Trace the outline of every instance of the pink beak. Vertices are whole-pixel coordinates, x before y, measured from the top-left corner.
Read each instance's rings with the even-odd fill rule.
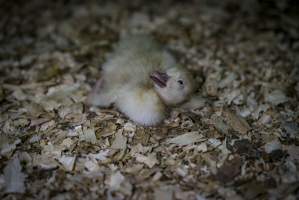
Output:
[[[167,86],[167,82],[170,77],[165,73],[164,72],[154,71],[150,76],[151,79],[153,80],[154,84],[158,85],[159,87],[163,88]]]

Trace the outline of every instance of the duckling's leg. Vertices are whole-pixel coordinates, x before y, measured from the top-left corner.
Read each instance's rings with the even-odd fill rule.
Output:
[[[103,78],[102,78],[97,81],[95,86],[89,95],[88,94],[87,103],[90,105],[104,107],[108,107],[113,103],[114,99],[113,95],[109,92],[110,90],[106,87],[105,87]]]

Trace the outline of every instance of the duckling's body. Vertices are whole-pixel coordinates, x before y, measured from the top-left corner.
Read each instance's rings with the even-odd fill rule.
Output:
[[[146,125],[153,125],[158,123],[164,119],[166,114],[165,110],[165,106],[156,92],[152,88],[140,87],[136,87],[129,90],[123,90],[119,96],[116,102],[116,106],[118,107],[120,111],[126,115],[132,120],[139,124]]]
[[[181,102],[188,96],[192,89],[192,78],[188,72],[176,64],[175,59],[149,36],[139,35],[121,40],[115,50],[111,55],[108,60],[103,66],[102,73],[102,78],[99,80],[95,90],[89,98],[89,103],[96,106],[107,107],[114,103],[118,108],[122,112],[135,122],[145,125],[154,125],[162,121],[166,116],[165,111],[167,105],[176,104]],[[182,77],[188,87],[183,89],[179,86],[169,84],[171,79]],[[169,76],[167,73],[168,71],[175,76]]]

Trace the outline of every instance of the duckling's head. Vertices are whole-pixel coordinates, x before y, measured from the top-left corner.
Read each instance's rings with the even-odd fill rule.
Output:
[[[193,91],[194,89],[194,80],[190,72],[189,72],[185,69],[181,67],[175,67],[167,69],[165,72],[158,71],[154,71],[150,76],[150,77],[153,81],[155,88],[156,91],[165,103],[165,104],[170,105],[175,105],[181,103],[187,99]]]

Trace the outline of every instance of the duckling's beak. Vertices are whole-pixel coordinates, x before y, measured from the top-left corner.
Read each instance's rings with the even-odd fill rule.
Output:
[[[154,71],[155,72],[151,73],[150,78],[153,80],[154,84],[155,84],[160,87],[163,88],[167,86],[167,82],[170,77],[171,76],[166,75],[168,74],[164,72]]]

